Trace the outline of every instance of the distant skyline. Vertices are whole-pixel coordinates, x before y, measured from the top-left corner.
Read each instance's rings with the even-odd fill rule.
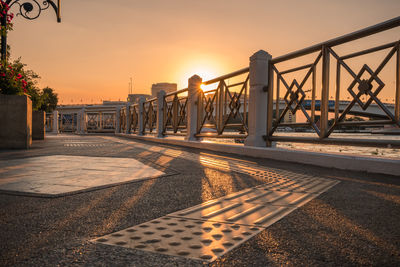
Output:
[[[27,66],[41,76],[39,87],[50,86],[60,95],[60,104],[97,103],[101,100],[126,100],[129,88],[130,77],[133,77],[133,93],[150,93],[151,84],[162,82],[178,83],[178,89],[185,88],[189,77],[196,74],[207,80],[248,66],[249,57],[255,52],[261,49],[265,50],[275,57],[399,16],[400,1],[396,0],[347,0],[328,1],[324,0],[283,1],[251,0],[246,1],[238,0],[223,1],[207,0],[198,1],[184,0],[112,0],[62,0],[61,14],[63,23],[58,24],[53,10],[45,10],[38,20],[28,21],[19,16],[14,19],[14,31],[9,33],[8,41],[11,46],[11,54],[14,59],[20,57]],[[399,28],[370,39],[367,46],[399,40],[400,34]],[[359,44],[361,48],[366,44]]]

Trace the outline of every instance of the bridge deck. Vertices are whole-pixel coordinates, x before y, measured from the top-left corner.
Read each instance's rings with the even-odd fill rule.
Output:
[[[57,173],[54,168],[71,168],[80,171],[69,173],[78,181],[89,174],[92,178],[105,177],[118,170],[104,164],[110,162],[117,163],[116,169],[125,166],[123,162],[138,161],[133,167],[142,164],[167,175],[149,176],[145,179],[97,187],[100,180],[93,179],[93,190],[87,189],[62,196],[39,195],[34,192],[13,191],[9,189],[0,193],[1,210],[0,235],[2,242],[0,265],[118,265],[163,266],[170,265],[202,266],[202,262],[184,256],[174,256],[118,246],[111,246],[90,242],[94,239],[145,223],[158,218],[216,199],[223,198],[230,205],[235,204],[235,198],[241,199],[245,195],[227,195],[254,187],[248,198],[257,199],[255,206],[262,204],[263,199],[257,195],[271,179],[281,179],[289,181],[274,188],[283,190],[272,194],[286,196],[285,189],[297,187],[290,181],[301,181],[311,184],[311,178],[340,182],[324,193],[308,200],[303,205],[273,224],[260,231],[228,253],[217,258],[211,265],[222,266],[315,265],[325,265],[329,263],[336,265],[400,265],[400,249],[398,241],[400,234],[400,180],[392,176],[348,172],[253,158],[239,157],[229,154],[216,153],[136,141],[110,136],[89,136],[61,135],[48,137],[46,141],[34,142],[32,149],[25,151],[0,151],[0,184],[10,184],[12,179],[21,179],[21,170],[33,172],[29,179],[37,182],[50,173]],[[32,160],[40,161],[47,157],[41,168],[28,167]],[[294,191],[293,198],[287,198],[289,207],[301,194]],[[229,213],[225,219],[232,220],[241,217]],[[60,157],[65,165],[56,162]],[[71,161],[66,158],[83,159]],[[87,162],[98,159],[97,163]]]

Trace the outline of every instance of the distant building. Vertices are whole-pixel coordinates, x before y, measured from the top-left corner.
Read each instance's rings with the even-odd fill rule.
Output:
[[[291,110],[288,110],[285,115],[283,119],[283,122],[286,123],[296,123],[296,117],[292,112]]]
[[[175,83],[155,83],[157,84],[153,84],[151,90],[151,97],[157,97],[157,93],[162,90],[163,90],[167,93],[174,92],[172,91],[177,91],[177,84]]]
[[[130,103],[138,103],[140,97],[144,97],[145,99],[149,99],[151,96],[147,94],[129,94],[127,100]]]

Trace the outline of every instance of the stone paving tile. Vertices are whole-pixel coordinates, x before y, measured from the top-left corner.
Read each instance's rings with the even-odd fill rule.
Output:
[[[34,157],[23,159],[16,159],[4,161],[0,161],[2,172],[0,172],[0,190],[5,191],[10,191],[22,193],[35,193],[52,196],[69,193],[111,185],[127,182],[153,178],[165,175],[165,173],[150,166],[144,164],[134,159],[124,158],[96,157],[72,156],[57,155],[53,156]],[[51,166],[44,171],[42,166]]]

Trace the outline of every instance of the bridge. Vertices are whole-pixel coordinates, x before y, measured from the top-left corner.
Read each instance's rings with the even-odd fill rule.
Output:
[[[250,58],[249,67],[208,81],[196,75],[189,79],[188,88],[168,93],[161,91],[156,98],[148,99],[141,98],[138,103],[120,103],[109,105],[59,107],[49,118],[47,124],[53,131],[92,132],[110,132],[115,134],[101,135],[48,134],[46,141],[34,142],[31,150],[0,150],[0,201],[2,205],[0,225],[0,240],[4,240],[0,254],[0,266],[28,265],[40,266],[55,262],[64,265],[127,265],[162,266],[167,265],[200,266],[217,260],[217,265],[238,266],[302,265],[382,265],[399,266],[399,192],[400,162],[398,157],[399,139],[381,139],[376,136],[337,138],[333,132],[344,125],[381,125],[400,126],[400,41],[340,56],[335,51],[335,46],[371,35],[400,25],[400,17],[378,25],[273,59],[266,51],[258,51]],[[313,92],[320,91],[321,101],[300,100],[302,82],[286,102],[279,99],[279,84],[285,83],[283,74],[305,69],[315,82],[317,63],[322,65],[322,88],[312,87]],[[338,68],[347,68],[360,88],[351,101],[329,102],[329,79],[333,74],[340,82],[340,75],[329,73],[330,57],[337,61]],[[363,156],[351,147],[352,154],[283,149],[274,147],[277,142],[306,142],[326,148],[325,144],[357,145],[379,154],[383,150],[392,152],[395,158]],[[381,103],[378,91],[371,91],[371,83],[394,54],[397,58],[395,104]],[[275,135],[279,126],[300,124],[282,122],[286,112],[300,110],[309,117],[306,126],[313,130],[312,137],[299,137],[289,133],[284,136]],[[370,67],[363,67],[358,75],[343,61],[386,49],[390,50],[378,69],[370,72],[370,80],[361,80],[361,74]],[[315,52],[318,54],[313,63],[279,72],[275,64]],[[245,137],[244,145],[201,141],[205,137],[231,139]],[[354,122],[344,121],[347,115],[381,116],[381,120]],[[357,102],[362,94],[368,94],[373,101],[364,104]],[[215,84],[216,90],[201,91],[201,84]],[[241,82],[230,84],[226,80],[241,75]],[[331,111],[336,113],[333,124],[327,122]],[[314,124],[317,109],[320,123]],[[213,126],[213,133],[204,131]]]

